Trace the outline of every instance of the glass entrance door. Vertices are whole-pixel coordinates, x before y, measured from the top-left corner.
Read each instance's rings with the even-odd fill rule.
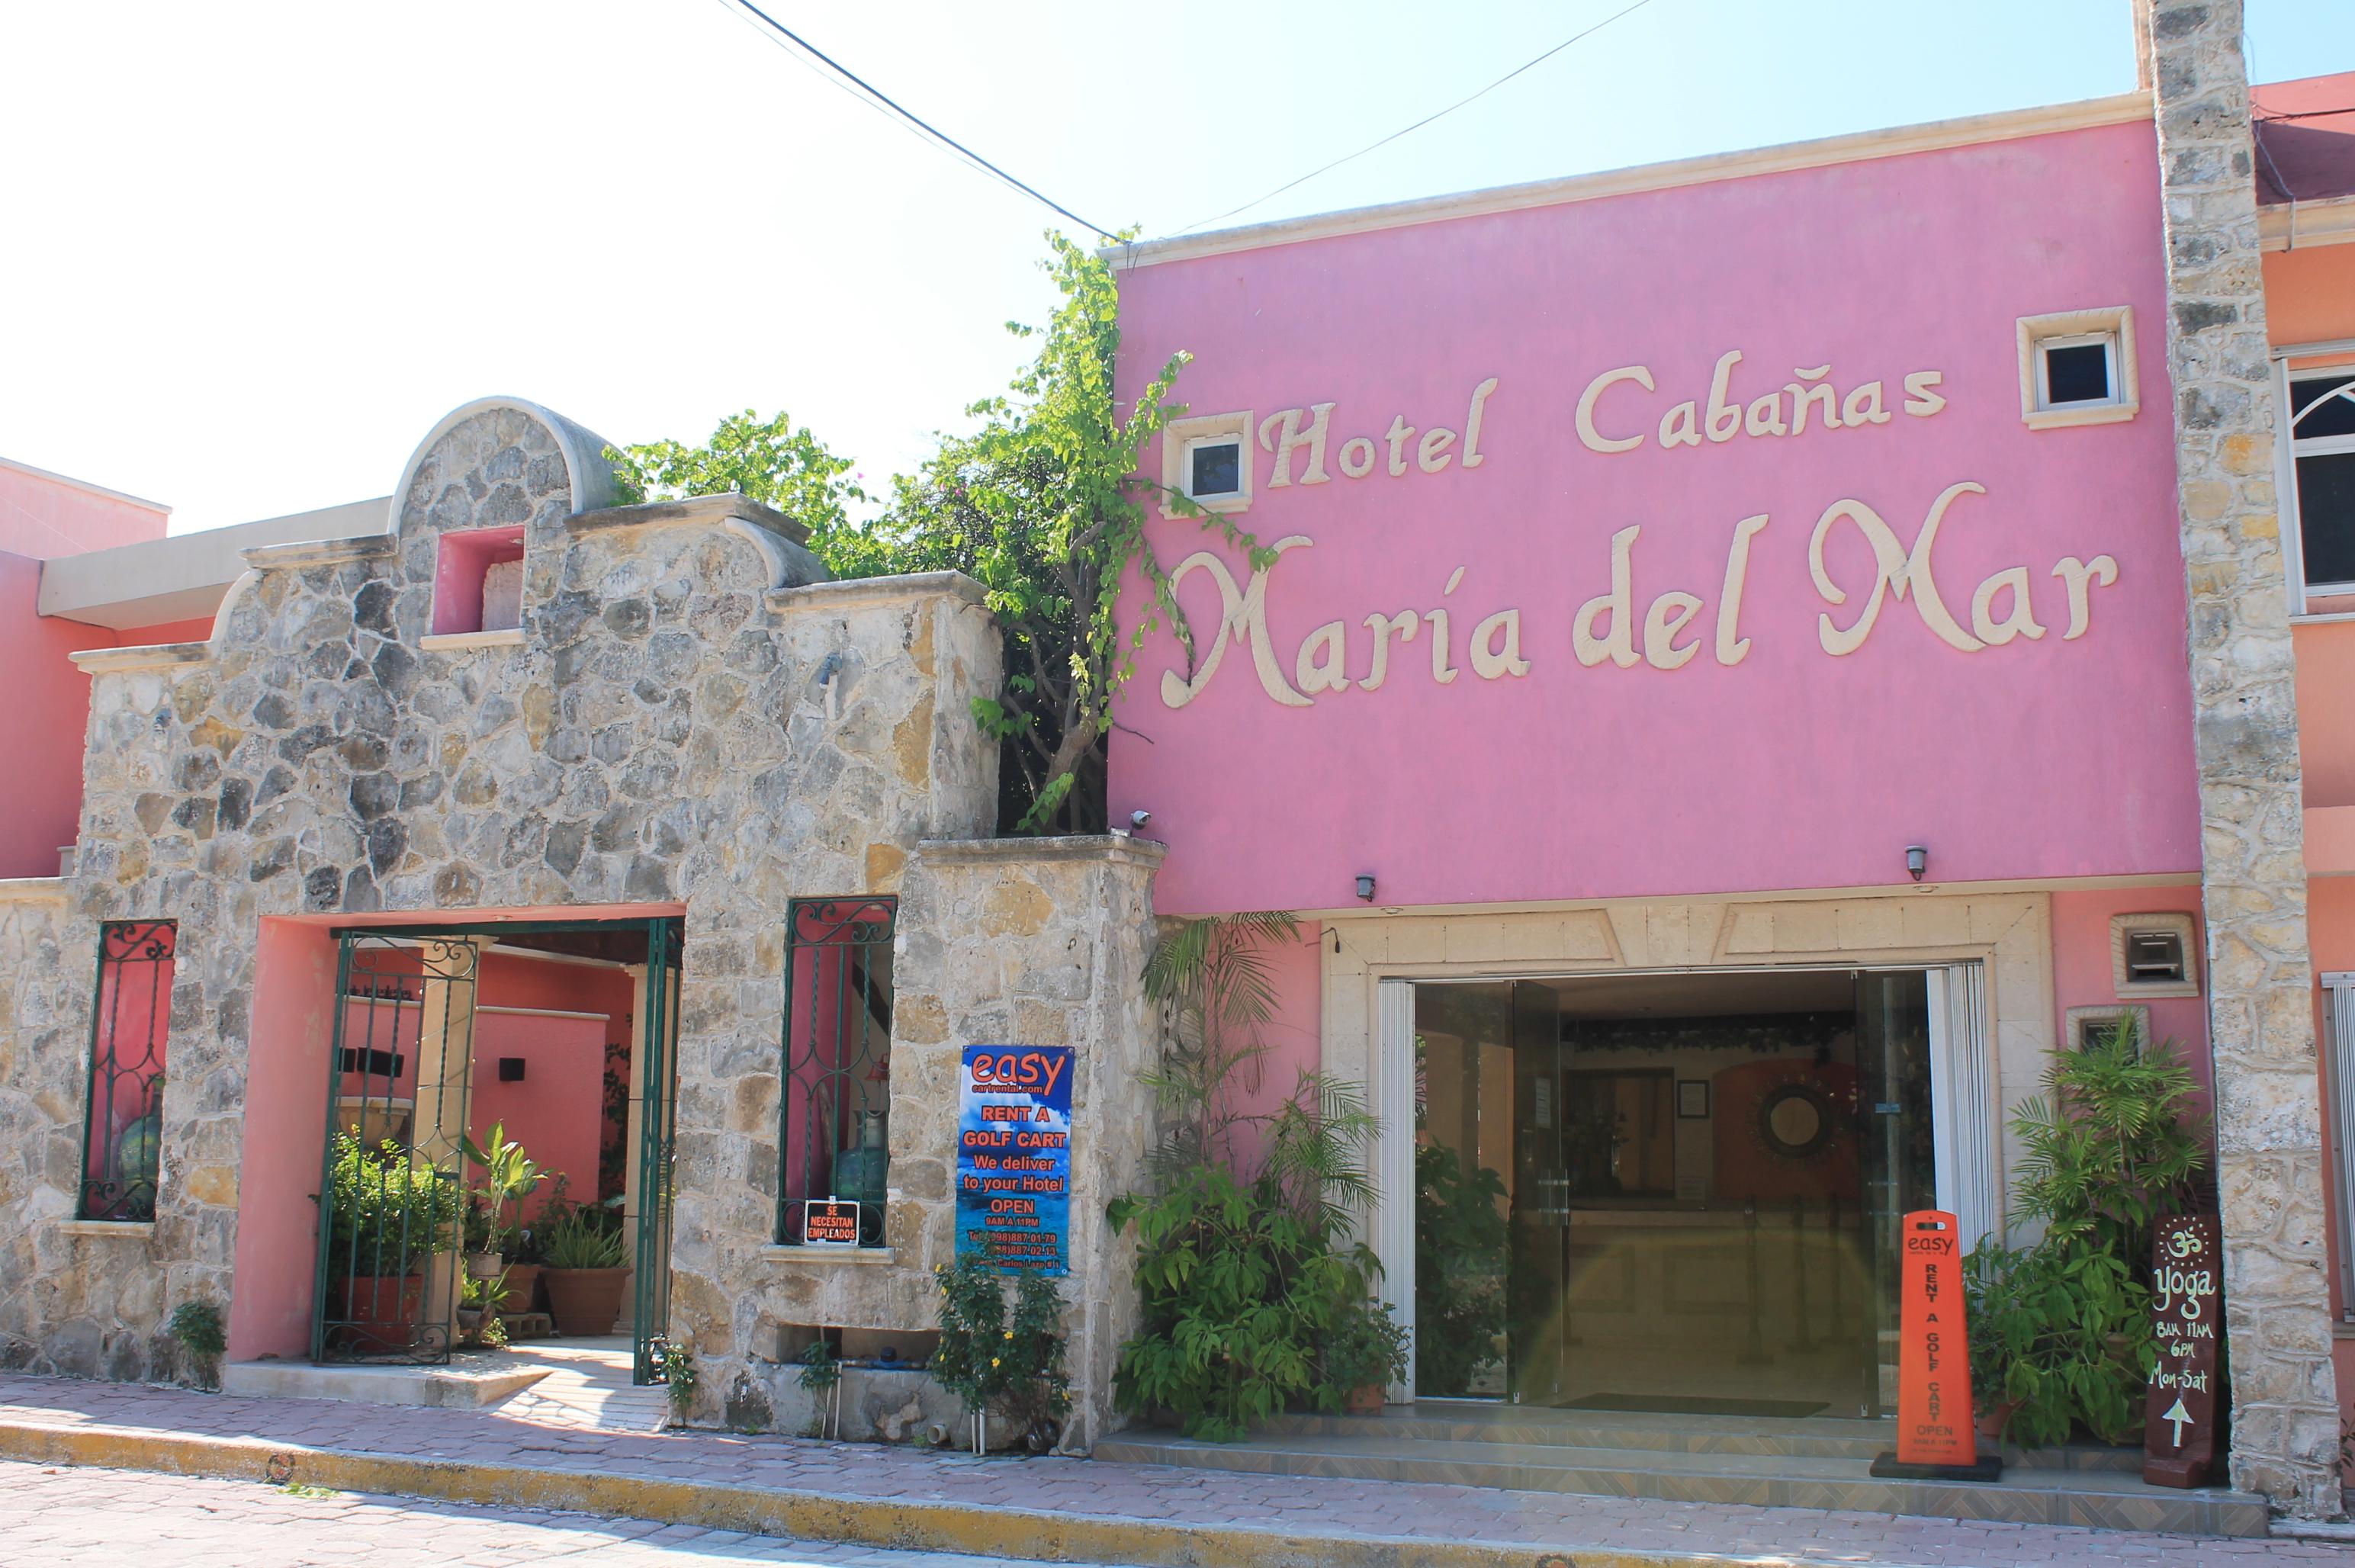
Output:
[[[1564,1407],[1773,1415],[1879,1413],[1895,1300],[1895,1268],[1882,1269],[1899,1216],[1935,1189],[1927,989],[1922,972],[1782,971],[1416,985],[1416,1395],[1497,1399]]]

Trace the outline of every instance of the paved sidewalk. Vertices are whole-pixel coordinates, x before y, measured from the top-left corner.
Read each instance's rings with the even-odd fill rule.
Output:
[[[2355,1568],[2355,1547],[2296,1541],[2230,1541],[1802,1510],[1512,1492],[1460,1487],[1268,1476],[1064,1459],[988,1458],[703,1431],[639,1435],[535,1424],[498,1414],[312,1401],[237,1399],[144,1386],[0,1376],[0,1458],[174,1471],[514,1506],[560,1508],[813,1540],[1063,1562],[1456,1568],[1530,1568],[1554,1557],[1587,1568],[1742,1561],[1931,1568],[2164,1562],[2171,1568],[2323,1563]]]
[[[0,1559],[11,1568],[44,1568],[141,1560],[178,1568],[302,1568],[358,1563],[373,1568],[514,1568],[559,1561],[581,1568],[721,1568],[740,1564],[781,1568],[1003,1568],[1004,1559],[810,1543],[687,1526],[542,1510],[517,1509],[91,1467],[47,1467],[0,1460]]]

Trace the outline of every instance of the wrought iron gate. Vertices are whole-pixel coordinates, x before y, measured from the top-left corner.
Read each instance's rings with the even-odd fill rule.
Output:
[[[340,937],[333,1040],[328,1062],[326,1142],[321,1189],[312,1360],[446,1362],[451,1354],[459,1288],[457,1251],[465,1172],[461,1145],[466,1125],[480,941],[467,935],[430,933],[414,936],[352,932]]]
[[[461,1248],[469,1177],[480,1173],[464,1159],[481,953],[496,941],[550,933],[644,934],[646,978],[636,1029],[639,1201],[634,1247],[634,1376],[640,1383],[659,1381],[656,1349],[667,1325],[675,1126],[677,1035],[683,923],[677,916],[638,921],[506,922],[450,928],[354,930],[340,933],[335,1021],[326,1084],[326,1145],[320,1185],[312,1359],[442,1364],[451,1358],[461,1288]]]
[[[649,1384],[662,1380],[656,1350],[666,1331],[669,1298],[676,1123],[676,1042],[682,922],[674,919],[647,922],[646,983],[637,1048],[643,1060],[638,1072],[640,1128],[638,1214],[634,1250],[634,1383]]]

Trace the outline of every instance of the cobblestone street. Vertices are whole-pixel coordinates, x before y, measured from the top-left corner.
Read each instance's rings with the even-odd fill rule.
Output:
[[[730,1531],[540,1510],[518,1509],[91,1467],[58,1467],[0,1460],[0,1559],[13,1568],[126,1562],[136,1557],[175,1568],[307,1568],[314,1564],[364,1563],[369,1568],[479,1567],[551,1562],[604,1568],[747,1563],[855,1568],[985,1568],[1004,1559],[796,1542]]]

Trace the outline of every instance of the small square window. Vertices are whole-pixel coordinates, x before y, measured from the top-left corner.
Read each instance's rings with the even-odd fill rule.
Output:
[[[1243,512],[1251,503],[1252,416],[1248,411],[1172,420],[1163,428],[1162,509],[1164,517],[1193,516],[1201,511],[1226,514]]]
[[[446,532],[439,539],[431,631],[436,636],[511,631],[520,625],[520,603],[525,540],[522,524]]]
[[[2115,336],[2105,334],[2083,338],[2045,340],[2041,346],[2043,389],[2042,403],[2047,409],[2115,401],[2113,363],[2115,348]]]
[[[2083,1051],[2105,1041],[2122,1029],[2128,1032],[2138,1056],[2149,1044],[2149,1008],[2142,1005],[2075,1007],[2065,1011],[2064,1048]]]
[[[2155,997],[2196,997],[2200,994],[2195,957],[2196,936],[2193,917],[2182,912],[2115,915],[2110,923],[2114,988],[2120,1000]]]
[[[2138,411],[2131,308],[2123,306],[2019,318],[2017,324],[2022,418],[2031,430],[2126,421]]]
[[[2186,974],[2181,933],[2171,931],[2153,932],[2138,931],[2127,933],[2126,959],[2128,976],[2133,983],[2181,982]]]
[[[1199,439],[1188,445],[1186,493],[1197,500],[1231,497],[1240,492],[1241,444],[1236,439]]]

